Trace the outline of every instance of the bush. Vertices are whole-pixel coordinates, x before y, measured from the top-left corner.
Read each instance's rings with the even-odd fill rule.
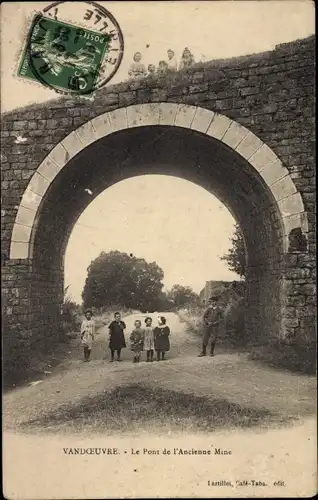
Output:
[[[232,345],[242,345],[245,343],[244,326],[244,322],[245,306],[244,299],[240,298],[235,301],[232,301],[231,304],[225,307],[224,329],[220,338]],[[179,310],[178,313],[180,320],[187,323],[189,329],[196,333],[201,335],[202,331],[202,320],[205,309],[205,307],[201,305]]]
[[[256,348],[249,354],[249,359],[262,362],[274,368],[282,368],[293,372],[297,372],[309,375],[316,375],[316,361],[317,343],[314,341],[308,343],[296,342],[290,344],[280,341],[273,341],[267,345]]]
[[[73,301],[68,293],[68,286],[64,291],[64,298],[62,320],[62,329],[65,336],[68,334],[79,330],[82,319],[82,307],[77,304]]]

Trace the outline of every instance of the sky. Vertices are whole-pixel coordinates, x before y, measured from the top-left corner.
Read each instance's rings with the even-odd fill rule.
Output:
[[[86,270],[91,261],[98,256],[101,251],[117,250],[145,258],[149,263],[154,261],[163,269],[165,276],[164,280],[165,290],[175,284],[190,286],[198,293],[203,288],[206,280],[231,280],[239,278],[218,259],[227,252],[230,243],[229,239],[233,232],[234,220],[231,214],[218,199],[200,186],[180,178],[161,175],[147,175],[130,178],[113,185],[97,197],[82,214],[74,228],[69,241],[65,258],[65,285],[70,285],[69,292],[79,303],[86,276]]]
[[[178,1],[141,1],[120,1],[98,2],[114,15],[120,26],[124,37],[125,49],[122,63],[111,83],[125,80],[135,51],[142,52],[144,64],[155,63],[166,58],[166,51],[170,48],[174,50],[178,61],[184,47],[189,46],[197,60],[207,60],[231,57],[270,50],[277,44],[309,36],[314,33],[314,3],[308,0],[256,1],[210,1],[201,2],[191,1],[182,2]],[[35,13],[52,2],[3,2],[1,8],[1,73],[2,77],[1,102],[2,112],[34,102],[41,102],[58,96],[54,91],[21,79],[16,76],[20,58],[30,23]],[[75,7],[79,2],[73,2]]]
[[[118,249],[158,263],[165,272],[164,285],[169,288],[176,283],[192,286],[195,291],[200,291],[208,279],[236,279],[218,258],[229,249],[229,239],[233,231],[234,220],[227,210],[216,198],[199,187],[182,179],[160,176],[147,176],[128,179],[109,188],[90,204],[78,221],[70,238],[65,259],[65,284],[70,286],[70,291],[74,299],[79,302],[88,264],[101,252]],[[226,58],[271,50],[278,44],[309,36],[314,33],[314,3],[308,0],[256,1],[233,1],[182,2],[178,1],[150,2],[98,2],[114,15],[122,30],[125,44],[124,56],[120,68],[110,83],[125,81],[134,52],[141,51],[146,66],[166,58],[166,51],[170,48],[174,50],[178,61],[184,48],[188,46],[194,54],[196,61]],[[3,2],[1,8],[1,112],[7,111],[36,102],[43,102],[58,97],[55,92],[38,84],[20,79],[16,75],[28,28],[35,13],[50,4],[50,2]]]

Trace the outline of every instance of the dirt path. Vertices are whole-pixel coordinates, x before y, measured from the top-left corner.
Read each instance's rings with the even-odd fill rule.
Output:
[[[197,358],[201,340],[187,331],[185,326],[174,313],[167,313],[166,317],[172,332],[171,339],[172,347],[167,360],[163,362],[132,364],[132,354],[128,348],[124,349],[122,363],[108,363],[109,353],[107,347],[108,327],[101,328],[96,339],[90,363],[82,363],[82,350],[79,342],[73,351],[71,360],[67,361],[64,366],[56,368],[51,375],[37,385],[18,388],[5,394],[3,400],[4,425],[6,429],[14,429],[20,424],[44,415],[70,403],[78,403],[85,397],[108,392],[119,386],[142,383],[150,387],[166,389],[206,397],[211,399],[222,398],[246,407],[265,408],[279,414],[284,418],[293,417],[297,418],[315,415],[316,407],[316,382],[314,377],[303,376],[275,370],[248,360],[246,354],[217,352],[215,357]],[[132,315],[124,319],[127,326],[126,340],[137,315]]]
[[[128,348],[124,350],[122,363],[108,363],[107,328],[102,328],[97,336],[91,363],[83,363],[80,343],[78,341],[64,365],[57,367],[38,385],[21,387],[4,394],[3,401],[4,490],[6,498],[40,500],[44,498],[183,498],[310,497],[316,492],[316,382],[314,378],[271,369],[247,359],[247,354],[226,352],[219,347],[214,358],[198,358],[200,339],[187,331],[186,326],[175,314],[166,314],[172,332],[171,339],[172,348],[166,361],[161,362],[132,364],[132,354]],[[272,422],[265,420],[253,427],[247,426],[216,425],[218,420],[234,420],[241,417],[235,408],[235,403],[246,412],[251,408],[259,414],[265,409],[279,416]],[[231,455],[205,458],[193,456],[163,456],[163,447],[170,449],[202,449],[217,447],[231,451]],[[115,448],[119,450],[118,456],[70,456],[63,453],[64,447],[79,447],[86,448],[95,447]],[[198,426],[195,414],[211,416],[205,433]],[[51,416],[59,413],[67,415],[58,430]],[[114,433],[105,425],[105,421],[123,422]],[[137,315],[125,318],[127,329],[126,340]],[[242,486],[244,481],[258,480],[267,486]],[[209,487],[210,480],[224,482],[231,486]],[[172,420],[167,409],[170,399],[176,409]],[[125,391],[120,404],[113,395],[118,390]],[[73,432],[77,417],[82,422],[79,434]],[[84,409],[88,397],[98,401],[93,410],[90,404]],[[87,419],[98,422],[90,434]],[[159,455],[144,454],[143,449],[159,450]],[[136,386],[142,394],[141,403],[135,397]],[[155,405],[156,398],[163,395],[163,404]],[[30,421],[41,420],[30,431]],[[139,449],[141,455],[135,456],[131,449]],[[286,419],[293,417],[292,425],[286,425]],[[25,423],[28,432],[20,431]],[[145,390],[151,396],[144,398]]]

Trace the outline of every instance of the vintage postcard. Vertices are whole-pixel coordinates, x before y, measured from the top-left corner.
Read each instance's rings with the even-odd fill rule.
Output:
[[[134,498],[309,498],[317,493],[315,151],[315,45],[314,4],[310,1],[175,1],[111,1],[3,2],[1,8],[1,210],[3,429],[3,495],[10,500],[48,500]]]

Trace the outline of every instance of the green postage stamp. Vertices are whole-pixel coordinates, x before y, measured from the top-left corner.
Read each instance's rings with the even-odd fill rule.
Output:
[[[107,83],[115,73],[120,65],[123,49],[122,37],[115,19],[111,30],[107,30],[108,23],[104,22],[102,28],[99,29],[95,26],[102,17],[99,5],[96,10],[86,10],[83,21],[95,16],[94,30],[79,25],[71,24],[52,16],[50,12],[38,14],[33,21],[18,70],[18,76],[36,81],[63,93],[89,94]]]

